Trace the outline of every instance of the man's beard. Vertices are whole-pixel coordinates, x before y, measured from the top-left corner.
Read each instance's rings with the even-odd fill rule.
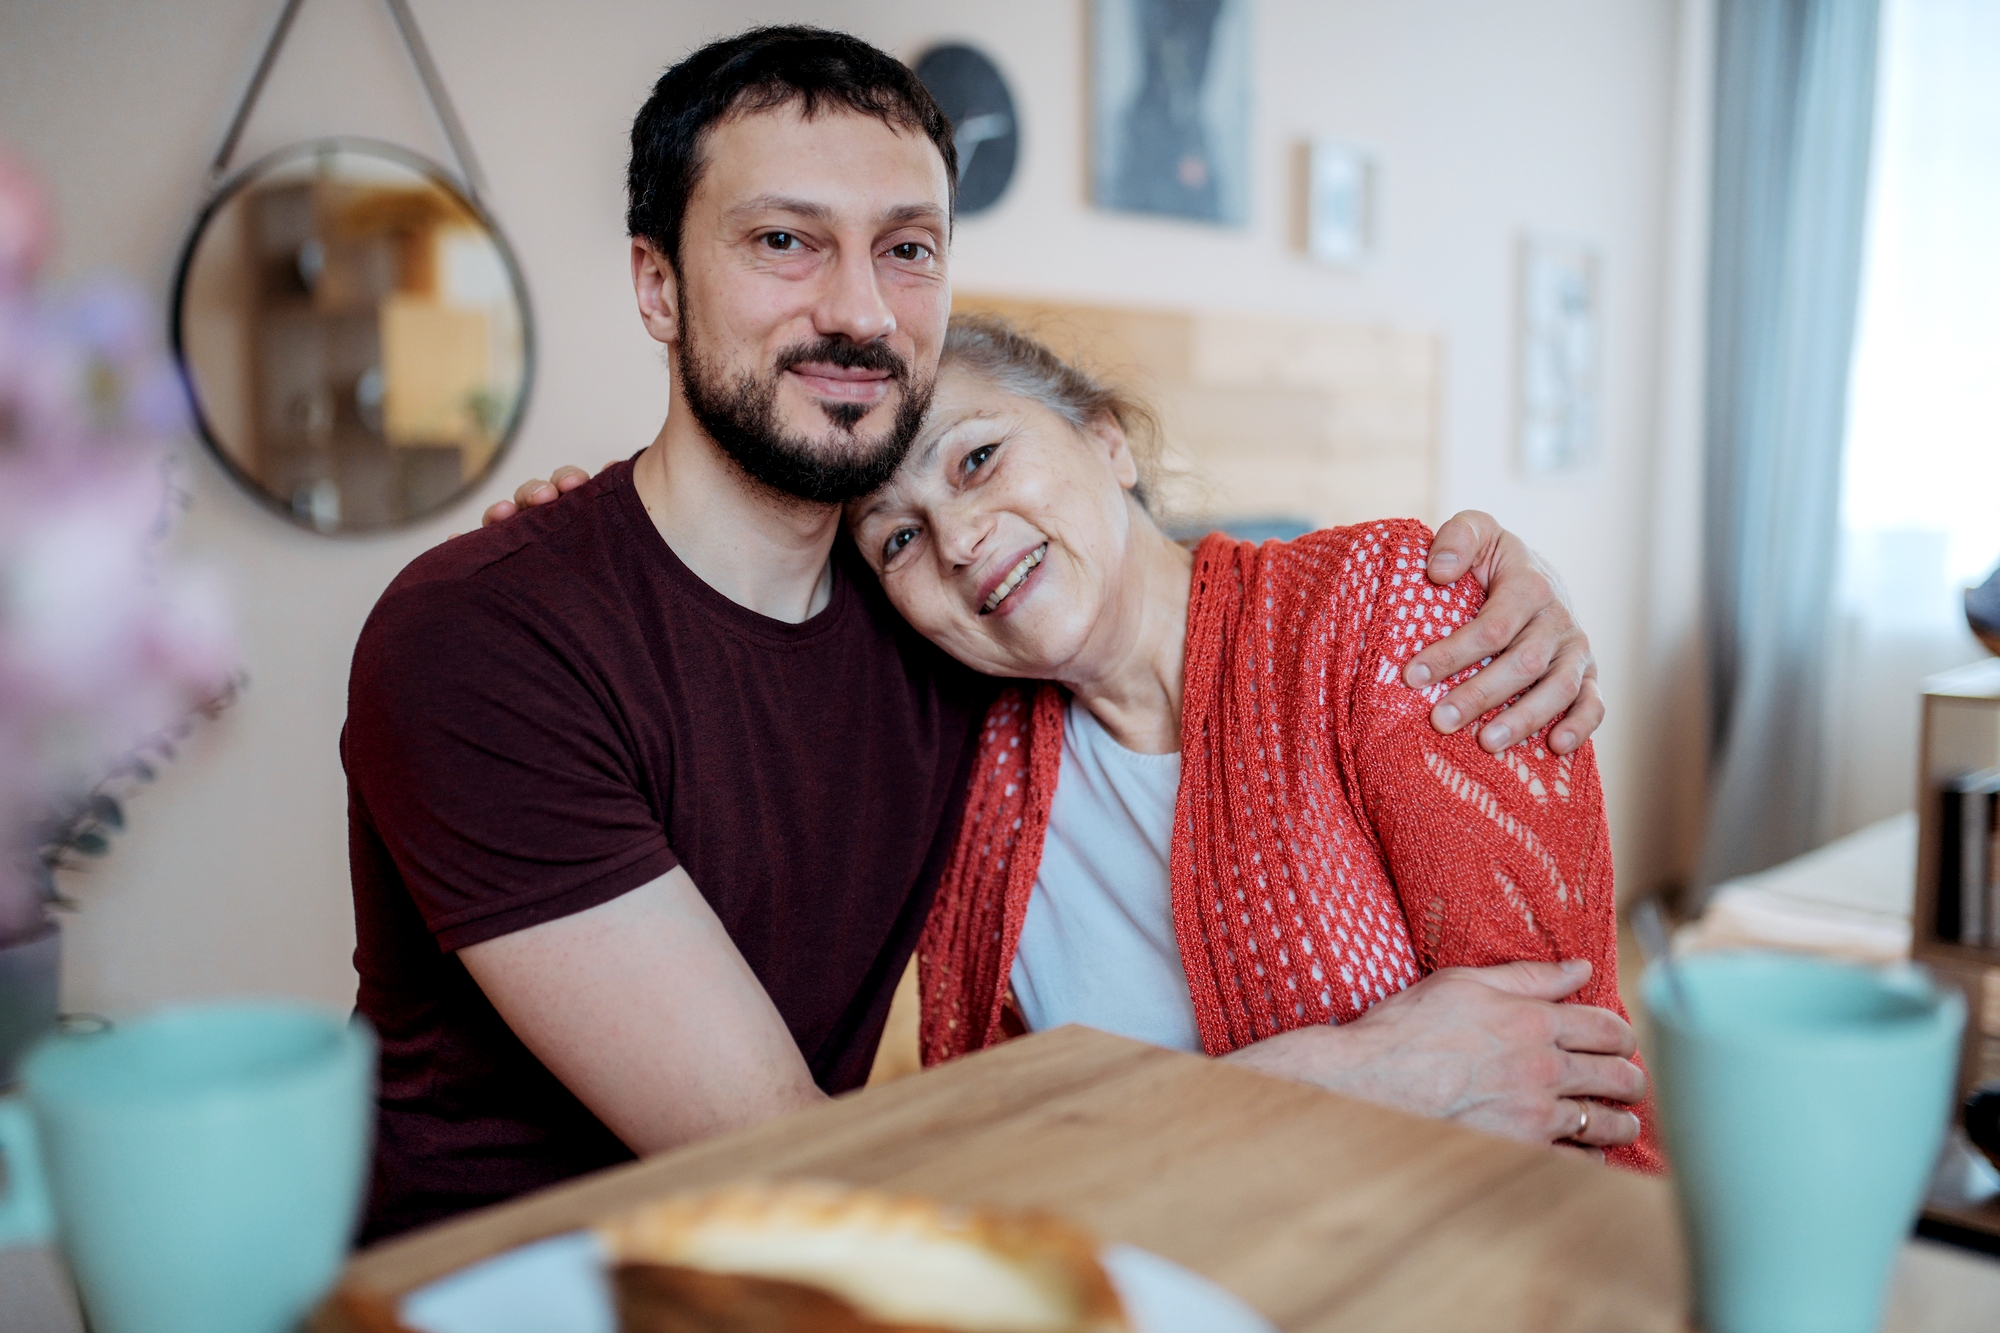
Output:
[[[675,358],[683,394],[697,422],[737,465],[754,480],[785,495],[816,504],[840,504],[872,492],[885,483],[903,461],[928,409],[936,379],[913,384],[907,360],[882,342],[859,344],[833,336],[781,352],[767,375],[744,374],[731,386],[697,349],[684,308],[684,332]],[[857,436],[855,427],[872,409],[872,403],[818,402],[832,428],[818,440],[784,430],[776,401],[782,376],[794,366],[816,362],[842,367],[887,371],[901,394],[893,423],[879,436]]]

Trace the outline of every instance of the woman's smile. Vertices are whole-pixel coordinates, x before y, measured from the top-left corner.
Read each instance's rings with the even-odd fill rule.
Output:
[[[1015,563],[990,581],[988,589],[980,600],[980,615],[1010,613],[1020,602],[1014,595],[1032,581],[1047,555],[1049,543],[1045,541],[1025,552]]]

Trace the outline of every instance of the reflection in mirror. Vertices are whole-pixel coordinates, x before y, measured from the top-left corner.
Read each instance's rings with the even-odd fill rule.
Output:
[[[175,338],[208,441],[239,480],[300,524],[327,533],[366,532],[422,519],[472,488],[492,469],[520,418],[531,372],[531,330],[521,277],[497,228],[435,168],[392,147],[342,139],[305,145],[269,157],[236,177],[204,215],[187,247],[176,292]]]

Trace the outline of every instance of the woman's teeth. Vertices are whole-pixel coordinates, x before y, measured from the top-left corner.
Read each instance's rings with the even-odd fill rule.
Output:
[[[982,614],[991,612],[1010,594],[1045,557],[1049,545],[1044,543],[1022,559],[1006,578],[986,600],[982,607]]]

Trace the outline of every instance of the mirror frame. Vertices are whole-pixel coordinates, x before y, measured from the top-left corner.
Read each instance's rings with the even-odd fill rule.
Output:
[[[293,526],[319,537],[362,540],[407,531],[443,515],[469,497],[492,476],[509,451],[526,416],[537,372],[537,344],[533,311],[520,262],[495,219],[475,196],[443,167],[417,153],[383,141],[354,136],[331,136],[294,143],[265,154],[232,174],[215,188],[197,215],[176,265],[169,316],[169,339],[194,421],[209,452],[238,486]],[[184,309],[190,273],[198,248],[215,215],[260,175],[281,162],[328,151],[354,152],[385,158],[411,169],[451,195],[480,222],[498,250],[520,309],[522,334],[522,377],[514,408],[485,468],[430,511],[367,530],[324,529],[300,518],[291,505],[272,494],[233,457],[209,421],[183,341]]]

